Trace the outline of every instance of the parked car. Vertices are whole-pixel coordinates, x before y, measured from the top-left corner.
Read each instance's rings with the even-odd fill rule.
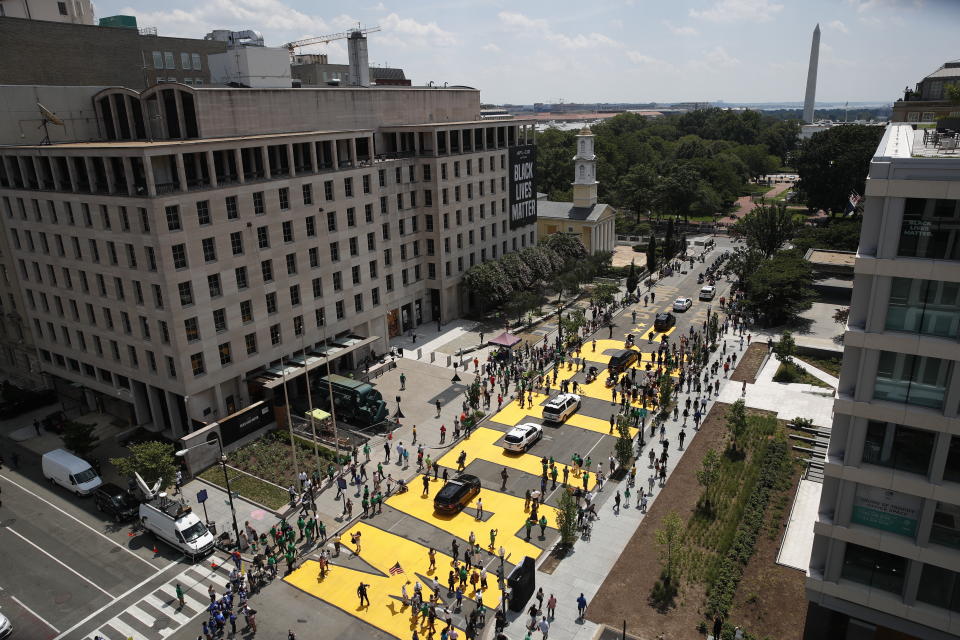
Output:
[[[608,370],[611,377],[618,375],[631,367],[639,358],[639,354],[635,351],[631,349],[623,349],[615,352],[608,363]]]
[[[543,430],[541,425],[533,423],[524,423],[514,427],[505,435],[503,447],[510,451],[517,451],[521,452],[525,451],[536,442],[542,438]]]
[[[479,477],[467,474],[461,474],[446,483],[442,489],[436,495],[434,501],[434,507],[437,512],[454,514],[460,511],[471,502],[474,497],[479,494],[481,487]]]
[[[79,496],[88,495],[102,485],[102,480],[92,466],[84,460],[63,449],[54,449],[43,454],[41,462],[43,476],[52,483],[58,484]]]
[[[543,408],[543,419],[554,422],[563,422],[581,407],[581,398],[578,394],[565,393],[556,396],[549,401]]]
[[[675,316],[671,313],[665,312],[656,314],[654,322],[654,329],[657,331],[665,331],[671,328],[675,324],[676,320]]]
[[[693,302],[691,298],[685,297],[679,297],[673,302],[673,307],[674,311],[682,312],[687,310],[691,307]]]
[[[716,294],[716,287],[711,285],[706,286],[702,287],[699,293],[699,299],[707,301],[713,300]]]
[[[138,503],[129,492],[112,483],[107,483],[100,486],[94,493],[95,505],[99,511],[112,517],[115,521],[120,522],[134,519],[138,512]]]

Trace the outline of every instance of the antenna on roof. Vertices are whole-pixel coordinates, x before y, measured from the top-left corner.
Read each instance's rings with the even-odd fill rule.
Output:
[[[59,126],[64,126],[64,122],[53,112],[38,102],[36,104],[40,113],[42,118],[42,122],[38,129],[42,128],[44,131],[44,136],[40,144],[43,145],[47,145],[51,144],[48,131],[48,124],[53,124]]]

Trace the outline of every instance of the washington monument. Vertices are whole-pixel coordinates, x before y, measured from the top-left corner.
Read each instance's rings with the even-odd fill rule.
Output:
[[[808,72],[803,114],[803,119],[805,123],[814,123],[814,110],[817,78],[818,60],[820,41],[820,28],[818,23],[813,33]]]

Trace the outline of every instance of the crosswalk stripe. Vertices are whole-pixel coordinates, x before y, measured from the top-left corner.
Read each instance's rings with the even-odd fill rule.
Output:
[[[124,612],[135,618],[142,623],[149,627],[153,626],[155,621],[154,617],[150,615],[139,606],[139,602],[127,608]]]
[[[144,602],[160,611],[160,612],[181,624],[185,624],[191,621],[197,614],[189,615],[184,613],[183,610],[178,611],[174,606],[164,602],[152,594],[144,597]]]
[[[142,637],[142,633],[138,630],[134,629],[121,620],[115,617],[109,621],[101,631],[109,627],[114,632],[111,634],[106,634],[110,640],[126,640],[129,638],[135,638]]]

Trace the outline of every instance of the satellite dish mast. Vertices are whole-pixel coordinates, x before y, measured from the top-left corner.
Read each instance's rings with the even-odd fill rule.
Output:
[[[48,124],[53,124],[59,126],[64,126],[64,122],[53,112],[38,102],[37,106],[42,118],[42,123],[38,129],[41,128],[44,130],[44,136],[40,144],[43,145],[47,145],[51,144],[48,131]]]

